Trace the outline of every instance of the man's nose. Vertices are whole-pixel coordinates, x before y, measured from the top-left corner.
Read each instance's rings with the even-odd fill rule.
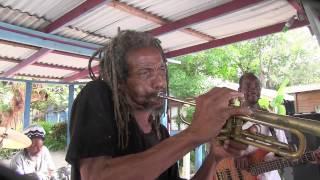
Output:
[[[156,73],[154,78],[153,79],[153,83],[152,81],[153,87],[154,89],[159,90],[165,89],[166,87],[167,82],[166,81],[166,76],[161,73]]]

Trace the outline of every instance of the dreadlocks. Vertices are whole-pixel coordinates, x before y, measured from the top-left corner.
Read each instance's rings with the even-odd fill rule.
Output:
[[[158,49],[161,53],[164,60],[165,60],[164,54],[159,40],[153,37],[149,34],[142,32],[138,32],[130,30],[124,31],[119,31],[117,36],[112,39],[107,45],[100,49],[90,58],[89,63],[89,74],[91,79],[95,80],[99,79],[104,81],[111,87],[113,99],[115,119],[118,132],[119,147],[123,148],[127,147],[128,143],[128,125],[130,120],[130,116],[131,108],[128,103],[126,97],[123,93],[119,88],[119,82],[126,82],[128,75],[127,53],[131,50],[140,48],[149,47],[153,47]],[[160,137],[159,127],[160,125],[160,116],[162,112],[157,113],[159,114],[153,114],[153,118],[152,125],[155,129],[159,139]],[[100,59],[100,68],[99,77],[97,78],[92,70],[91,65],[92,60],[96,58]]]

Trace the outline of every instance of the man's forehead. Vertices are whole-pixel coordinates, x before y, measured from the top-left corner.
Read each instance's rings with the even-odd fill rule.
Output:
[[[152,52],[153,53],[161,54],[161,50],[159,48],[150,46],[151,47],[145,47],[133,48],[129,49],[126,53],[126,56],[131,56],[144,54]]]
[[[162,61],[154,62],[150,62],[146,61],[148,62],[144,62],[138,63],[135,65],[138,67],[151,67],[149,68],[156,67],[154,68],[159,67],[164,65],[166,64]]]
[[[260,79],[258,79],[255,77],[245,77],[242,81],[240,85],[240,88],[248,87],[249,86],[254,85],[258,88],[260,87],[261,89],[261,84],[259,80]]]
[[[139,67],[140,66],[153,66],[162,65],[164,64],[164,60],[160,50],[155,48],[142,48],[134,51],[132,51],[128,54],[127,61],[128,59],[127,63],[131,66]]]

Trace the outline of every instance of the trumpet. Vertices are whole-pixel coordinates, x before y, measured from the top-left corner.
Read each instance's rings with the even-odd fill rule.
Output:
[[[320,122],[313,120],[280,115],[258,110],[257,110],[250,116],[235,116],[228,119],[222,130],[220,132],[217,138],[219,140],[231,139],[235,141],[249,145],[255,146],[261,149],[263,149],[269,152],[274,152],[274,153],[287,158],[297,158],[303,155],[306,148],[306,138],[303,133],[313,134],[314,135],[320,137]],[[255,124],[259,124],[274,128],[283,130],[291,133],[298,137],[299,143],[298,147],[294,148],[287,144],[277,140],[276,137],[263,135],[258,133],[254,134],[242,129],[243,124],[248,121],[252,122]],[[173,97],[167,96],[163,93],[159,93],[158,97],[188,105],[194,106],[197,105],[193,102],[181,100]]]

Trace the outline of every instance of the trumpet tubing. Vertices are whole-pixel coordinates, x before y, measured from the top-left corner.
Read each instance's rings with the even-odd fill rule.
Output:
[[[252,145],[288,158],[296,158],[301,156],[304,152],[306,148],[306,139],[303,133],[307,133],[315,135],[320,137],[320,122],[313,120],[279,115],[263,111],[254,111],[254,113],[250,116],[236,116],[229,119],[226,123],[224,127],[219,134],[218,139],[231,139],[245,144]],[[272,137],[260,134],[254,134],[250,133],[246,130],[242,130],[242,125],[247,121],[266,126],[284,130],[296,135],[299,141],[299,147],[295,150],[287,144],[279,141]],[[167,96],[163,93],[159,93],[158,96],[162,98],[188,105],[194,106],[197,105],[193,102],[181,100],[173,97]]]

